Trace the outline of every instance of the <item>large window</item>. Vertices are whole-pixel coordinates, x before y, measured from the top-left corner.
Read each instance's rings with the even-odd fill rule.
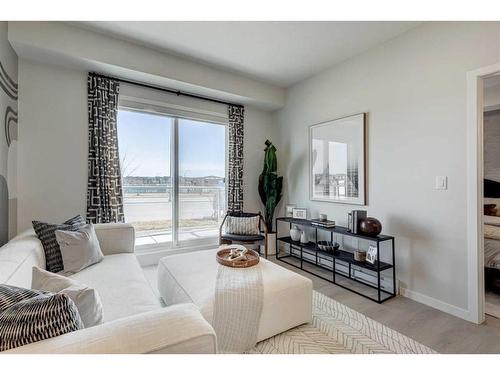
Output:
[[[207,242],[216,238],[221,220],[225,211],[225,149],[226,127],[221,124],[146,112],[139,112],[121,108],[118,114],[118,130],[119,148],[123,182],[125,220],[134,225],[137,235],[137,246],[154,246],[158,245],[175,247],[200,242]]]

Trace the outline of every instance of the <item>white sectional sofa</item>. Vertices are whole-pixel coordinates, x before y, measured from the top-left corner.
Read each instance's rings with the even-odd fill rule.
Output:
[[[126,224],[99,224],[95,227],[102,251],[105,256],[103,261],[85,269],[71,277],[79,282],[95,288],[99,293],[103,304],[104,318],[103,324],[2,352],[6,354],[23,353],[209,353],[216,353],[216,337],[213,329],[194,304],[188,303],[162,307],[159,300],[151,289],[134,254],[135,233],[133,226]],[[45,269],[45,259],[42,246],[32,229],[22,233],[0,248],[0,283],[30,288],[33,265]]]

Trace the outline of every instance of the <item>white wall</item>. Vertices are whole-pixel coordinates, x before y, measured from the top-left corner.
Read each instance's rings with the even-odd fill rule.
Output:
[[[460,316],[467,316],[466,191],[466,72],[500,61],[500,23],[426,23],[378,47],[377,47],[296,85],[288,91],[288,99],[285,108],[277,112],[275,118],[278,128],[282,159],[281,169],[287,184],[287,202],[308,207],[314,217],[320,212],[345,225],[347,212],[360,206],[315,202],[309,201],[308,182],[308,126],[354,113],[368,112],[367,141],[367,208],[369,216],[379,217],[383,224],[383,232],[396,236],[396,252],[397,275],[406,294],[416,299]],[[434,190],[435,175],[448,175],[449,190]]]
[[[58,222],[78,213],[85,215],[86,209],[87,165],[87,104],[86,71],[72,70],[21,59],[19,63],[20,104],[19,165],[18,177],[19,181],[19,209],[18,222],[19,230],[30,228],[32,219],[40,219]],[[260,209],[257,191],[257,181],[263,157],[264,141],[269,137],[272,122],[270,113],[247,106],[245,120],[245,147],[244,151],[245,175],[245,209],[254,211]]]
[[[60,222],[78,213],[85,214],[86,210],[87,164],[87,131],[86,72],[69,70],[34,63],[19,59],[19,85],[20,89],[19,106],[18,187],[18,231],[31,227],[31,220],[47,220],[53,222]]]
[[[244,210],[250,212],[263,212],[264,208],[260,200],[258,193],[258,178],[263,169],[263,165],[265,142],[268,138],[271,142],[276,142],[277,136],[276,128],[273,124],[271,115],[267,112],[254,109],[250,107],[245,107],[244,149]],[[278,159],[278,164],[282,162],[280,153],[278,149],[277,155]]]

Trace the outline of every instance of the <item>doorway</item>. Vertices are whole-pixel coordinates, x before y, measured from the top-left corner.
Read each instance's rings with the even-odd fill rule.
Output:
[[[484,219],[485,205],[484,192],[485,188],[484,143],[484,127],[485,85],[491,85],[486,81],[500,75],[500,63],[478,69],[467,73],[467,234],[468,264],[468,309],[467,320],[480,324],[485,320],[485,267],[486,263],[485,258],[485,230]]]
[[[500,320],[500,74],[483,78],[483,200],[484,264],[485,293],[484,313]]]

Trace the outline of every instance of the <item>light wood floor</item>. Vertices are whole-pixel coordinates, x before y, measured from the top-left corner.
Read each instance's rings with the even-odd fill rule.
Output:
[[[326,295],[391,328],[414,339],[421,343],[430,347],[440,353],[500,353],[500,320],[487,315],[485,323],[478,325],[466,321],[401,296],[396,297],[382,304],[378,304],[282,262],[270,257],[269,260],[311,279],[315,290]],[[152,287],[156,290],[156,266],[144,267],[145,274]]]
[[[298,269],[270,257],[269,260],[311,279],[315,290],[328,296],[379,322],[428,346],[440,353],[500,353],[500,320],[487,315],[485,323],[478,325],[460,319],[402,296],[398,296],[381,304],[378,304]]]

